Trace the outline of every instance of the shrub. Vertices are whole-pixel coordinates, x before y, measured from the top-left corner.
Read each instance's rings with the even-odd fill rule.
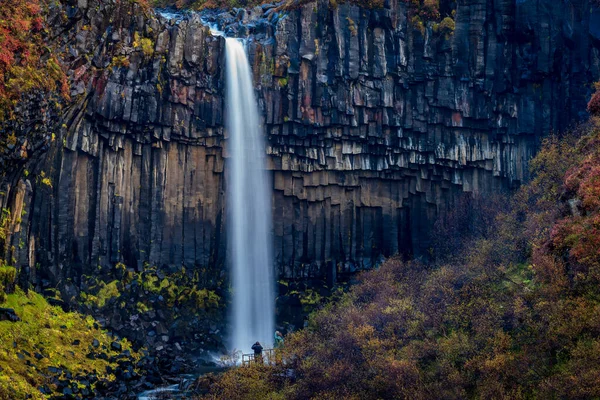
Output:
[[[589,113],[594,116],[600,116],[600,83],[596,83],[596,91],[589,102],[587,108]]]
[[[63,97],[68,98],[69,88],[66,76],[57,59],[45,42],[44,35],[44,19],[41,8],[46,7],[45,0],[5,0],[0,8],[0,119],[10,117],[12,109],[23,93],[36,89],[49,92],[59,91]]]
[[[434,31],[439,32],[447,37],[454,32],[455,27],[455,23],[453,19],[453,13],[445,15],[447,12],[442,13],[439,0],[404,0],[408,7],[408,16],[412,26],[423,34],[428,22],[434,22]]]
[[[454,32],[455,28],[455,22],[452,18],[448,17],[445,17],[440,23],[438,28],[440,32],[446,34],[450,34]]]

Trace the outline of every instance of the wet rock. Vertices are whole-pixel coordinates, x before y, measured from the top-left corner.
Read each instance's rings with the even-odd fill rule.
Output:
[[[63,300],[50,297],[46,299],[49,304],[53,306],[57,306],[62,308],[64,310],[68,310],[69,308],[68,306]]]

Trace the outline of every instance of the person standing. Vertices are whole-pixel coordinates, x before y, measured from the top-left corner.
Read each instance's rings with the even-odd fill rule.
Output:
[[[258,363],[263,363],[262,351],[263,349],[262,345],[257,341],[252,347],[252,349],[254,352],[254,361]]]
[[[284,339],[282,334],[278,331],[276,331],[274,335],[274,346],[276,349],[281,347],[284,343]]]

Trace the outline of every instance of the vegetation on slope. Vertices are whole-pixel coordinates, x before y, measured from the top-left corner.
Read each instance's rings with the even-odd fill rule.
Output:
[[[70,395],[88,397],[105,390],[110,384],[118,379],[123,379],[123,374],[135,375],[133,363],[140,358],[139,353],[132,351],[127,341],[115,339],[100,329],[92,317],[64,311],[59,307],[50,305],[42,296],[31,291],[26,293],[17,287],[14,293],[6,295],[6,300],[0,304],[0,307],[13,309],[20,319],[19,321],[0,321],[0,399],[46,398],[46,395]]]
[[[183,269],[170,273],[164,272],[153,266],[146,265],[141,272],[137,272],[132,268],[128,268],[119,262],[112,273],[107,275],[82,276],[82,291],[79,297],[80,310],[97,316],[104,315],[107,319],[119,314],[128,320],[132,317],[141,324],[160,321],[165,328],[177,326],[170,334],[181,339],[195,337],[207,332],[210,325],[220,323],[223,318],[225,303],[217,292],[209,288],[200,271],[187,271]],[[137,332],[137,339],[148,340],[145,329]],[[207,343],[213,344],[214,340],[204,337]],[[129,332],[130,338],[135,341],[134,332]],[[121,334],[128,335],[127,327]]]
[[[45,0],[4,0],[0,9],[0,120],[11,117],[11,111],[23,94],[35,89],[50,93],[59,91],[64,97],[68,97],[68,89],[67,78],[51,48],[46,45],[48,31],[46,27],[42,11],[47,5]]]
[[[311,316],[309,328],[289,335],[282,352],[287,365],[270,368],[257,366],[232,370],[219,379],[210,378],[205,381],[207,398],[366,399],[491,398],[500,399],[563,398],[576,399],[599,398],[600,391],[600,200],[600,119],[598,115],[563,138],[549,137],[531,164],[533,179],[515,194],[507,206],[501,207],[501,201],[471,201],[469,212],[462,206],[443,223],[454,228],[439,231],[439,235],[455,235],[466,221],[479,218],[477,235],[455,244],[453,250],[461,257],[440,257],[440,262],[428,265],[391,259],[378,270],[362,274],[358,285],[336,302],[328,305]]]

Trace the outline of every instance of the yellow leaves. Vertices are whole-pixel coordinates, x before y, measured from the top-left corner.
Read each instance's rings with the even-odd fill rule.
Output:
[[[403,313],[407,311],[413,311],[413,304],[411,300],[407,298],[395,298],[390,300],[388,304],[382,311],[383,314],[394,314]]]
[[[122,67],[127,68],[131,65],[130,64],[129,58],[125,55],[121,55],[117,56],[114,56],[112,60],[111,61],[111,66],[114,67]]]
[[[347,23],[348,23],[348,27],[350,31],[352,36],[357,36],[358,32],[358,30],[356,24],[350,17],[346,17]]]
[[[51,179],[47,176],[46,175],[45,171],[41,171],[39,177],[38,176],[39,181],[41,184],[50,188],[54,187],[52,185]]]
[[[132,45],[134,48],[138,48],[140,45],[140,36],[138,32],[136,31],[135,30],[134,35]]]
[[[440,23],[438,28],[440,32],[445,34],[448,35],[453,34],[455,30],[455,22],[452,18],[448,17],[445,17]]]
[[[52,184],[50,178],[46,177],[44,178],[42,178],[41,181],[42,184],[51,188],[52,188]]]
[[[142,51],[147,58],[149,58],[153,56],[154,52],[154,46],[152,40],[148,38],[143,38],[141,41],[141,47]]]
[[[154,45],[151,39],[147,38],[142,38],[138,32],[136,31],[134,35],[132,46],[137,49],[142,51],[146,58],[151,58],[154,53]]]

